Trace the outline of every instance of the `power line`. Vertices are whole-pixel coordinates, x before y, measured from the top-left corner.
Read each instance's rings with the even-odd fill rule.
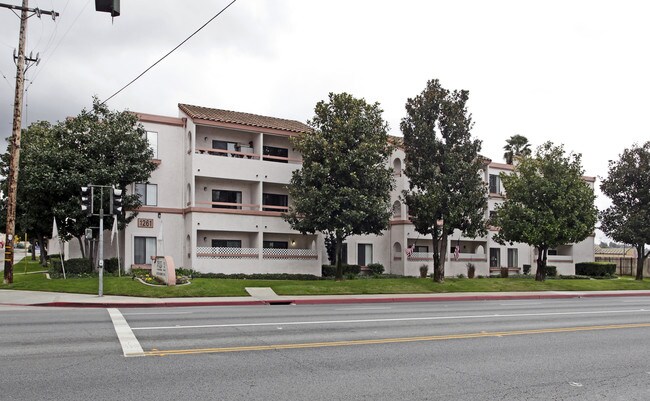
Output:
[[[157,61],[145,70],[135,78],[105,100],[101,103],[104,104],[129,86],[172,53],[180,47],[191,38],[200,31],[206,26],[220,15],[233,4],[238,0],[232,0],[232,1],[211,18],[204,24],[179,44]]]
[[[36,73],[32,80],[30,81],[29,86],[31,86],[36,79],[52,57],[71,29],[75,24],[85,9],[90,4],[91,0],[88,0],[86,3],[76,16],[75,18],[56,45],[52,51],[45,60],[41,67]],[[58,28],[58,24],[55,24],[55,29],[53,35],[56,35]],[[46,45],[49,49],[50,40]],[[67,8],[68,2],[65,7]],[[51,36],[52,40],[55,39]],[[45,50],[44,55],[45,57]]]

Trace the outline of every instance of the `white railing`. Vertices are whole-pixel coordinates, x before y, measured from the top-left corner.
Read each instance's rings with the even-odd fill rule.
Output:
[[[284,259],[317,259],[318,255],[316,250],[312,249],[287,249],[267,248],[263,248],[263,258]]]
[[[433,260],[433,252],[413,252],[408,258],[409,261],[418,261],[429,260]]]
[[[259,257],[259,248],[245,248],[223,247],[197,247],[197,258],[220,259],[247,259],[245,258],[255,259]]]
[[[547,259],[548,261],[565,262],[571,262],[572,260],[572,256],[570,255],[547,255]]]

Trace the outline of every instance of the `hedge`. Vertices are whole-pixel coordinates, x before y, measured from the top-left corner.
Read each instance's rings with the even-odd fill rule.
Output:
[[[607,262],[582,262],[575,264],[575,269],[576,275],[580,275],[594,277],[602,277],[611,276],[615,274],[616,270],[616,264]]]
[[[549,277],[556,277],[557,275],[557,267],[555,266],[551,266],[547,265],[546,268],[546,276]]]
[[[93,272],[92,264],[90,260],[86,258],[79,258],[75,259],[69,259],[64,262],[65,270],[66,274],[76,275],[77,274],[89,274]],[[57,275],[62,273],[62,265],[60,259],[52,258],[50,261],[50,273]]]
[[[343,264],[342,267],[343,271],[343,275],[347,275],[349,274],[354,275],[358,275],[362,268],[358,265],[351,265]],[[336,265],[322,265],[322,277],[336,277]]]
[[[374,264],[370,264],[367,266],[370,271],[372,275],[380,275],[384,273],[384,269],[385,270],[383,265],[378,263],[372,263]]]

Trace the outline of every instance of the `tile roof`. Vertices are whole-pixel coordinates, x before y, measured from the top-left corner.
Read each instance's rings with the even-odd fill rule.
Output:
[[[298,133],[311,132],[312,130],[309,126],[301,122],[294,120],[290,120],[253,114],[226,110],[203,107],[179,103],[178,107],[192,119],[200,119],[218,122],[239,124],[253,127],[274,129]]]
[[[630,257],[636,257],[636,250],[629,246],[624,248],[604,247],[598,245],[594,245],[594,254],[601,255],[623,256]]]

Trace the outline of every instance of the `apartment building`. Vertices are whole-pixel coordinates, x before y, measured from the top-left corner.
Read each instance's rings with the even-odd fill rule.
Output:
[[[136,219],[120,234],[121,256],[127,269],[149,264],[154,255],[173,256],[176,266],[189,267],[204,272],[235,273],[301,273],[321,275],[321,264],[328,263],[322,235],[303,235],[291,229],[281,216],[291,204],[287,188],[293,171],[301,167],[301,156],[291,145],[290,138],[310,131],[309,127],[301,122],[237,112],[179,104],[179,117],[138,114],[155,155],[157,168],[147,183],[137,183],[129,190],[142,196],[143,204]],[[398,198],[409,182],[402,172],[405,156],[403,149],[397,147],[389,160],[397,183],[391,195],[393,214],[388,230],[381,236],[356,236],[347,238],[343,251],[344,260],[351,264],[367,265],[371,263],[382,263],[387,273],[417,276],[421,265],[427,263],[432,271],[432,237],[418,235],[408,218],[407,208]],[[453,234],[447,246],[446,275],[465,274],[468,261],[476,265],[476,274],[487,275],[503,266],[518,270],[525,264],[535,265],[535,251],[526,244],[500,245],[492,240],[493,230],[485,237],[469,238]],[[575,262],[593,261],[593,236],[578,244],[571,244],[549,251],[549,264],[556,265],[560,274],[573,274]],[[512,166],[490,162],[485,165],[484,174],[489,190],[489,207],[486,217],[503,198],[498,174],[511,171]],[[412,244],[415,251],[407,257],[405,250]],[[455,245],[461,248],[457,258],[453,252]],[[593,186],[593,178],[586,179]]]

